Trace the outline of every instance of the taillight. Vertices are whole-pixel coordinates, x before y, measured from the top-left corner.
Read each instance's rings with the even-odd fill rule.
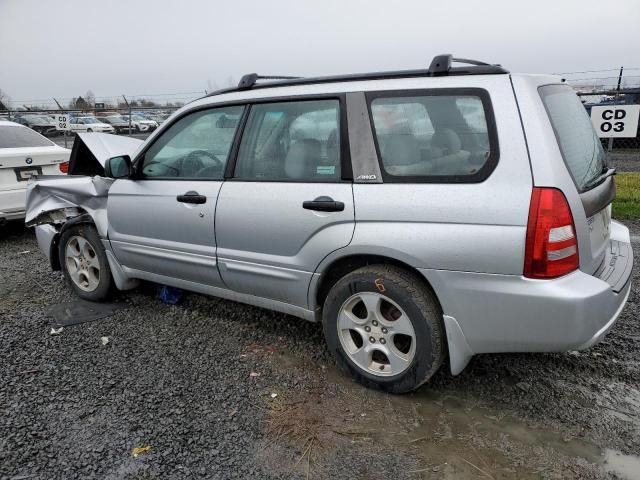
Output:
[[[579,266],[578,248],[574,224],[570,208],[565,197],[561,191],[554,188],[540,188],[534,187],[531,199],[527,229],[524,269],[524,275],[529,278],[546,279],[559,277],[576,270]]]
[[[65,162],[63,162],[58,165],[61,173],[67,174],[69,169],[69,162],[67,161]]]

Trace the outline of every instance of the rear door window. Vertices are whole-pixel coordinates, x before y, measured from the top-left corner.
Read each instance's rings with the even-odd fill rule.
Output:
[[[477,89],[442,89],[428,91],[395,93],[387,92],[368,94],[370,109],[384,181],[425,182],[471,182],[484,180],[494,168],[498,158],[498,147],[490,101],[487,91]]]
[[[42,147],[55,145],[50,141],[30,128],[19,126],[0,126],[0,148],[12,148],[35,147]]]
[[[586,110],[571,87],[567,85],[549,85],[540,87],[539,91],[557,139],[563,158],[579,192],[583,192],[595,186],[595,182],[606,167],[605,160],[605,153]]]
[[[334,182],[341,179],[340,135],[340,107],[338,99],[327,99],[258,104],[252,106],[240,146],[236,166],[235,177],[243,180],[310,182]]]

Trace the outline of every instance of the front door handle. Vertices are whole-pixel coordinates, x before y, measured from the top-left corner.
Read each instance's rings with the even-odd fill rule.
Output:
[[[343,211],[345,207],[344,203],[339,201],[335,201],[330,197],[326,196],[322,196],[310,201],[303,201],[303,208],[309,210],[319,211],[326,212],[334,212]]]
[[[177,202],[196,204],[202,204],[206,203],[206,196],[198,194],[198,192],[193,191],[189,191],[184,194],[177,196]]]

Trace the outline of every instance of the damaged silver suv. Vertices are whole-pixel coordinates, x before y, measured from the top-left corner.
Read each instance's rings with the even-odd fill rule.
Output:
[[[615,192],[613,170],[606,167],[604,152],[584,109],[572,89],[556,77],[511,74],[500,66],[443,55],[435,58],[428,69],[319,78],[266,79],[250,73],[235,88],[216,92],[182,107],[143,143],[105,134],[80,134],[74,147],[68,177],[39,177],[29,187],[27,223],[36,226],[37,240],[54,269],[61,269],[79,297],[100,302],[116,290],[133,289],[140,279],[264,307],[323,324],[326,341],[340,363],[361,383],[393,392],[408,392],[426,382],[447,359],[453,375],[462,371],[474,354],[497,352],[557,352],[588,348],[603,338],[619,316],[629,295],[632,257],[628,228],[610,219]]]

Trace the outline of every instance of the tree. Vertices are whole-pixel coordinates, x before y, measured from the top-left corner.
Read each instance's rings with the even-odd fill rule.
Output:
[[[1,89],[0,90],[0,110],[9,110],[9,108],[11,100],[9,96]]]
[[[75,101],[75,105],[74,108],[82,110],[86,109],[89,106],[87,102],[83,97],[79,96]]]
[[[91,90],[88,90],[85,95],[84,100],[85,100],[88,107],[90,107],[94,105],[95,103],[95,96]]]

